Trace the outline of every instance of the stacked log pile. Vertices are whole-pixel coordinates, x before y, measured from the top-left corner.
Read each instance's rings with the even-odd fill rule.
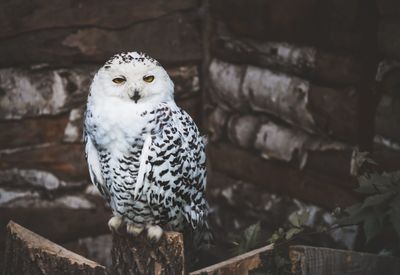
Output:
[[[208,72],[205,109],[207,113],[205,127],[210,135],[209,154],[213,170],[233,178],[258,184],[259,188],[299,198],[329,208],[351,204],[357,200],[357,195],[352,191],[356,184],[351,174],[351,159],[353,148],[359,147],[363,150],[370,150],[373,136],[374,94],[372,90],[378,61],[376,34],[377,10],[373,1],[360,5],[360,1],[328,1],[323,4],[308,0],[296,1],[219,1],[210,1],[210,33],[207,38],[210,45],[210,54],[204,65]],[[219,188],[217,181],[213,188]]]
[[[375,144],[377,161],[390,170],[398,170],[400,161],[400,67],[400,32],[399,34],[400,23],[399,19],[400,13],[400,5],[398,1],[390,0],[377,0],[380,16],[378,34],[379,49],[382,54],[378,68],[376,78],[381,98],[378,105],[375,120],[375,135],[374,140]]]
[[[82,142],[82,121],[85,103],[91,79],[96,71],[113,54],[123,51],[143,51],[160,61],[170,74],[175,84],[177,102],[200,124],[201,98],[200,94],[199,71],[202,56],[198,2],[184,0],[162,1],[120,1],[116,3],[108,1],[63,1],[56,4],[49,0],[22,1],[3,1],[0,6],[0,118],[0,254],[3,250],[5,224],[12,219],[55,241],[62,243],[85,237],[108,232],[106,225],[110,212],[95,194],[94,189],[90,187]]]

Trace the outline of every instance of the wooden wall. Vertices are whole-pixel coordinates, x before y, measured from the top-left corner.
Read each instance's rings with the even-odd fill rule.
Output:
[[[198,1],[191,0],[119,1],[77,1],[73,0],[51,1],[45,0],[23,1],[7,1],[0,2],[0,233],[2,241],[7,220],[12,219],[40,234],[60,243],[108,232],[106,226],[110,213],[89,183],[82,141],[82,117],[90,83],[94,73],[113,54],[123,51],[143,51],[160,61],[175,82],[177,102],[200,124],[201,99],[200,86],[200,68],[202,56],[201,28]]]
[[[359,198],[352,190],[356,185],[355,177],[350,174],[353,149],[372,150],[378,162],[386,169],[398,169],[400,161],[399,103],[400,55],[399,24],[400,8],[397,0],[280,0],[229,0],[196,1],[192,0],[117,1],[33,0],[5,0],[0,3],[0,229],[11,219],[54,241],[66,242],[107,232],[106,223],[110,213],[89,183],[82,145],[82,116],[89,85],[94,72],[115,52],[141,50],[157,59],[166,67],[176,85],[176,97],[178,104],[188,111],[209,137],[208,154],[210,166],[209,196],[215,220],[227,220],[219,225],[229,230],[240,227],[232,215],[246,219],[251,211],[258,213],[253,220],[266,215],[264,204],[270,192],[293,197],[327,208],[351,204]]]
[[[210,135],[209,154],[214,172],[230,178],[258,184],[260,198],[263,190],[293,197],[331,209],[337,206],[346,206],[358,200],[358,196],[353,190],[356,185],[356,178],[351,174],[353,150],[370,151],[383,170],[400,169],[398,128],[399,114],[395,97],[399,95],[398,37],[397,32],[399,9],[398,1],[384,0],[379,1],[341,0],[317,1],[313,0],[287,1],[219,1],[210,1],[210,9],[207,40],[210,54],[205,61],[205,69],[208,73],[205,85],[205,127]],[[212,181],[214,196],[222,183]],[[221,200],[225,189],[221,187],[219,195]],[[237,211],[242,211],[242,207],[237,203]],[[382,67],[388,70],[384,73],[380,73]]]

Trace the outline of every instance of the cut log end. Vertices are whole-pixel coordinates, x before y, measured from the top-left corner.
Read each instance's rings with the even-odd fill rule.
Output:
[[[113,265],[112,270],[113,274],[140,274],[171,275],[184,274],[184,250],[183,235],[175,232],[165,232],[158,243],[153,243],[146,238],[143,234],[138,237],[124,236],[113,234],[113,244],[112,253]]]
[[[5,265],[3,274],[54,274],[55,270],[59,274],[86,274],[103,275],[107,274],[106,268],[93,261],[87,259],[60,246],[50,241],[11,221],[7,225],[6,249],[5,254]]]

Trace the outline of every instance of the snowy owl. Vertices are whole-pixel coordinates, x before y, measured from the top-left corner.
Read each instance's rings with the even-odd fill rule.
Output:
[[[105,198],[111,207],[113,216],[108,223],[110,230],[118,231],[124,225],[128,234],[137,236],[144,230],[150,240],[159,240],[164,229],[181,231],[191,228],[196,232],[208,230],[207,220],[208,209],[205,197],[206,171],[205,143],[191,117],[176,105],[173,97],[174,85],[164,68],[154,59],[142,53],[130,52],[115,55],[100,68],[93,80],[88,98],[84,124],[85,151],[91,180]]]

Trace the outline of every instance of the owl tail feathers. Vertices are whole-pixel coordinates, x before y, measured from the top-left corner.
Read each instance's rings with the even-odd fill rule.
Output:
[[[193,245],[196,250],[206,250],[210,249],[213,245],[214,241],[213,235],[207,221],[206,220],[203,224],[194,230],[193,235]]]
[[[206,250],[210,249],[213,246],[214,242],[214,238],[208,223],[209,222],[205,221],[200,226],[200,224],[194,229],[190,226],[186,227],[184,231],[185,241],[185,246],[191,250],[193,251]]]
[[[214,240],[213,235],[211,231],[207,222],[202,223],[204,224],[199,225],[194,229],[190,226],[186,227],[184,231],[184,240],[185,258],[186,266],[187,270],[196,270],[207,265],[213,257],[210,252],[212,251]]]

